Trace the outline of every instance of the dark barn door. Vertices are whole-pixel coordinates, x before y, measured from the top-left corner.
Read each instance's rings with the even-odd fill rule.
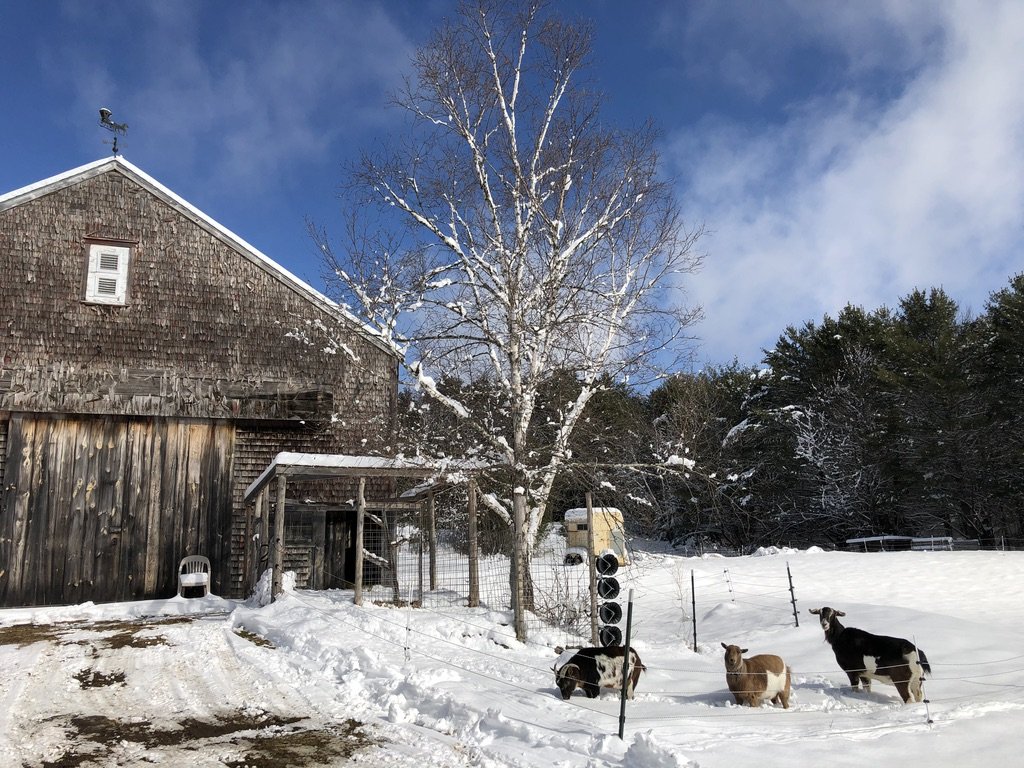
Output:
[[[355,578],[355,552],[354,513],[342,511],[330,511],[326,513],[324,571],[324,588],[353,589]]]
[[[177,563],[187,554],[206,554],[214,564],[213,591],[217,591],[219,575],[226,572],[231,509],[231,464],[235,429],[225,422],[154,419],[123,420],[106,417],[43,418],[13,414],[9,424],[7,460],[4,469],[4,492],[0,499],[0,606],[66,604],[168,597],[177,593]]]

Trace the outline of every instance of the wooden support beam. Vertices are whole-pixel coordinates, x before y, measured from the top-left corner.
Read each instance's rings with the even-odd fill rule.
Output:
[[[321,509],[313,511],[312,540],[313,546],[310,579],[311,589],[320,590],[324,588],[326,529],[326,510]]]
[[[363,562],[365,553],[364,546],[364,520],[366,507],[365,492],[366,477],[360,477],[358,485],[355,543],[355,567],[354,604],[361,606],[362,602]]]
[[[398,553],[397,526],[393,526],[389,520],[386,507],[380,512],[383,519],[384,541],[390,562],[389,569],[391,577],[391,584],[393,592],[393,601],[396,605],[400,603],[400,586],[398,578],[398,569],[397,565]]]
[[[595,550],[594,516],[591,492],[587,491],[585,496],[587,515],[587,555],[589,574],[589,579],[591,631],[591,637],[592,645],[596,646],[599,642],[597,596],[597,578]]]
[[[258,582],[260,571],[260,559],[263,540],[260,535],[262,525],[261,516],[266,493],[266,489],[260,492],[250,508],[246,506],[247,516],[244,572],[245,586],[248,593],[252,592]]]
[[[424,579],[423,575],[424,555],[424,539],[426,534],[425,517],[424,509],[421,504],[419,511],[418,519],[419,533],[417,538],[418,542],[417,561],[417,596],[416,601],[418,605],[422,607],[423,603],[423,595]]]
[[[270,566],[271,553],[270,552],[271,545],[270,522],[270,499],[269,488],[266,493],[264,493],[261,501],[260,512],[259,555],[257,561],[257,569],[256,578],[259,579],[265,569]]]
[[[434,494],[432,491],[428,497],[427,526],[427,537],[429,550],[429,587],[431,591],[437,590],[437,556],[436,515]]]
[[[272,587],[271,591],[272,601],[276,601],[283,591],[283,564],[285,525],[285,499],[287,479],[281,475],[277,480],[277,502],[275,516],[275,530],[272,548]]]

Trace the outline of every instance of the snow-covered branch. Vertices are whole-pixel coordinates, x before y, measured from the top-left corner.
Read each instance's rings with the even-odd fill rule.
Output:
[[[407,142],[390,144],[382,159],[367,157],[350,185],[352,206],[389,234],[351,250],[333,273],[364,316],[402,356],[407,372],[420,391],[455,417],[459,430],[474,434],[474,450],[486,450],[507,465],[506,488],[493,492],[483,503],[510,523],[512,488],[521,488],[529,506],[529,538],[536,536],[556,479],[571,454],[571,439],[594,395],[610,382],[620,382],[645,371],[655,372],[664,352],[683,353],[677,345],[694,311],[676,306],[671,292],[680,275],[696,268],[700,257],[692,250],[700,231],[683,229],[673,192],[658,178],[653,130],[622,132],[604,127],[595,93],[575,86],[591,52],[589,30],[541,12],[539,3],[520,5],[479,0],[441,29],[415,56],[415,75],[395,101],[413,118]],[[573,382],[567,405],[537,421],[544,388],[558,374]],[[454,382],[487,381],[493,395],[477,400]]]

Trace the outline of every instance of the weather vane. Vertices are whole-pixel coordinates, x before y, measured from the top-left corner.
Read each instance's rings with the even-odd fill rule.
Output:
[[[112,142],[112,153],[116,156],[118,152],[117,139],[118,134],[122,135],[126,135],[128,127],[127,123],[117,123],[112,120],[112,114],[110,110],[106,108],[100,108],[99,112],[100,118],[100,125],[113,133],[114,137]],[[111,143],[105,140],[104,143]]]

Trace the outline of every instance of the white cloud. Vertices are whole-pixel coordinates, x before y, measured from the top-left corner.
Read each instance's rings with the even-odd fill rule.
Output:
[[[892,73],[913,70],[941,40],[941,28],[931,5],[900,0],[815,0],[783,0],[771,3],[753,3],[746,0],[717,0],[713,2],[690,4],[684,14],[676,6],[663,7],[657,31],[663,43],[673,40],[690,79],[709,80],[759,100],[767,100],[784,88],[794,67],[798,67],[800,58],[814,48],[817,62],[830,73],[841,70],[847,77],[866,77],[882,70]],[[823,62],[820,55],[827,51],[833,60]],[[810,79],[823,73],[803,71]]]
[[[202,179],[226,192],[260,188],[264,181],[287,175],[293,162],[338,163],[332,147],[357,131],[378,123],[389,92],[397,86],[411,54],[411,45],[380,7],[356,2],[317,1],[302,3],[164,3],[120,5],[108,11],[120,20],[116,41],[107,39],[99,22],[107,13],[99,8],[92,17],[96,35],[86,34],[91,42],[68,49],[58,65],[76,81],[83,110],[111,100],[117,118],[130,121],[130,148],[133,155],[172,155],[176,164],[193,167]]]
[[[682,205],[691,218],[704,220],[713,233],[704,245],[709,254],[702,274],[688,286],[693,296],[704,305],[707,319],[696,331],[704,340],[703,356],[716,361],[738,355],[743,362],[756,362],[761,347],[771,347],[786,325],[818,320],[852,302],[870,309],[892,305],[915,288],[942,287],[965,308],[981,312],[986,297],[1020,269],[1024,238],[1024,45],[1024,5],[1009,3],[930,5],[942,36],[903,34],[918,21],[887,12],[885,40],[918,40],[917,53],[902,60],[901,87],[882,99],[849,71],[833,93],[790,103],[783,122],[756,130],[720,119],[706,119],[696,129],[673,138],[667,156],[686,178]],[[801,21],[800,35],[820,34],[828,44],[846,40],[852,67],[880,59],[856,22],[845,39],[839,32],[849,16],[827,19],[815,10]],[[900,9],[908,4],[897,3],[880,9]]]

